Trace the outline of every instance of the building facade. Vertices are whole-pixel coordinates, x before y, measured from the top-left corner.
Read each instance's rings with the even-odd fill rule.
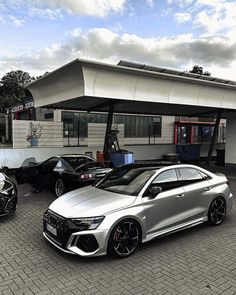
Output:
[[[40,145],[42,147],[56,146],[63,147],[86,147],[103,145],[107,119],[107,113],[101,112],[87,112],[81,111],[41,108],[34,108],[34,101],[27,101],[26,103],[15,106],[9,110],[9,116],[14,124],[12,129],[11,122],[8,126],[8,133],[13,135],[8,137],[13,140],[13,147],[27,147],[31,146],[26,142],[26,137],[30,132],[26,121],[38,121],[45,125],[43,132],[45,136],[46,128],[48,139],[44,138]],[[214,119],[210,118],[203,118],[205,119],[172,116],[135,114],[115,113],[113,117],[113,128],[119,129],[119,140],[121,146],[138,145],[175,144],[194,144],[198,143],[205,144],[209,143],[214,127]],[[220,124],[217,142],[221,143],[225,143],[225,138],[226,120],[222,119]],[[51,143],[52,136],[56,132],[59,137]]]

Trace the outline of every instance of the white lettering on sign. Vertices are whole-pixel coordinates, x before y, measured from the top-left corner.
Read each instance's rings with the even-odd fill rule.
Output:
[[[19,105],[14,107],[11,109],[11,112],[15,113],[14,112],[22,111],[24,108],[24,106],[23,105]]]
[[[25,103],[25,109],[31,108],[34,107],[34,102],[30,101],[32,102],[29,102]]]
[[[13,113],[25,110],[26,109],[32,108],[34,107],[34,103],[35,102],[31,101],[29,102],[28,102],[23,105],[24,104],[18,105],[16,106],[11,109],[12,114]]]

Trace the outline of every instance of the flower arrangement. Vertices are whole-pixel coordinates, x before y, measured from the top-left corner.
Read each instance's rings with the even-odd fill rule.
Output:
[[[26,136],[26,141],[31,143],[32,148],[33,146],[37,146],[38,144],[38,138],[40,138],[42,129],[43,129],[43,126],[40,124],[33,124],[31,121],[30,124],[30,134]]]

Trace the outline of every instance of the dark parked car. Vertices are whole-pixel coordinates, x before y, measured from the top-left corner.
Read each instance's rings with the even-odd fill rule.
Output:
[[[97,162],[92,158],[88,156],[84,155],[76,154],[71,155],[66,155],[56,156],[52,157],[41,163],[29,163],[29,165],[18,168],[15,175],[18,184],[28,183],[35,187],[35,191],[41,191],[45,187],[53,188],[56,195],[58,197],[67,192],[77,188],[89,185],[100,179],[108,173],[112,169],[103,167],[101,163]]]
[[[5,174],[0,172],[0,216],[6,215],[9,214],[14,213],[16,209],[17,199],[17,191],[16,186]]]

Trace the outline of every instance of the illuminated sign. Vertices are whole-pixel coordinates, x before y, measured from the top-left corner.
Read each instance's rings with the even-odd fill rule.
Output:
[[[16,106],[12,107],[10,111],[13,113],[22,111],[27,109],[35,107],[34,106],[34,102],[32,101],[30,101],[23,104],[20,104]]]

